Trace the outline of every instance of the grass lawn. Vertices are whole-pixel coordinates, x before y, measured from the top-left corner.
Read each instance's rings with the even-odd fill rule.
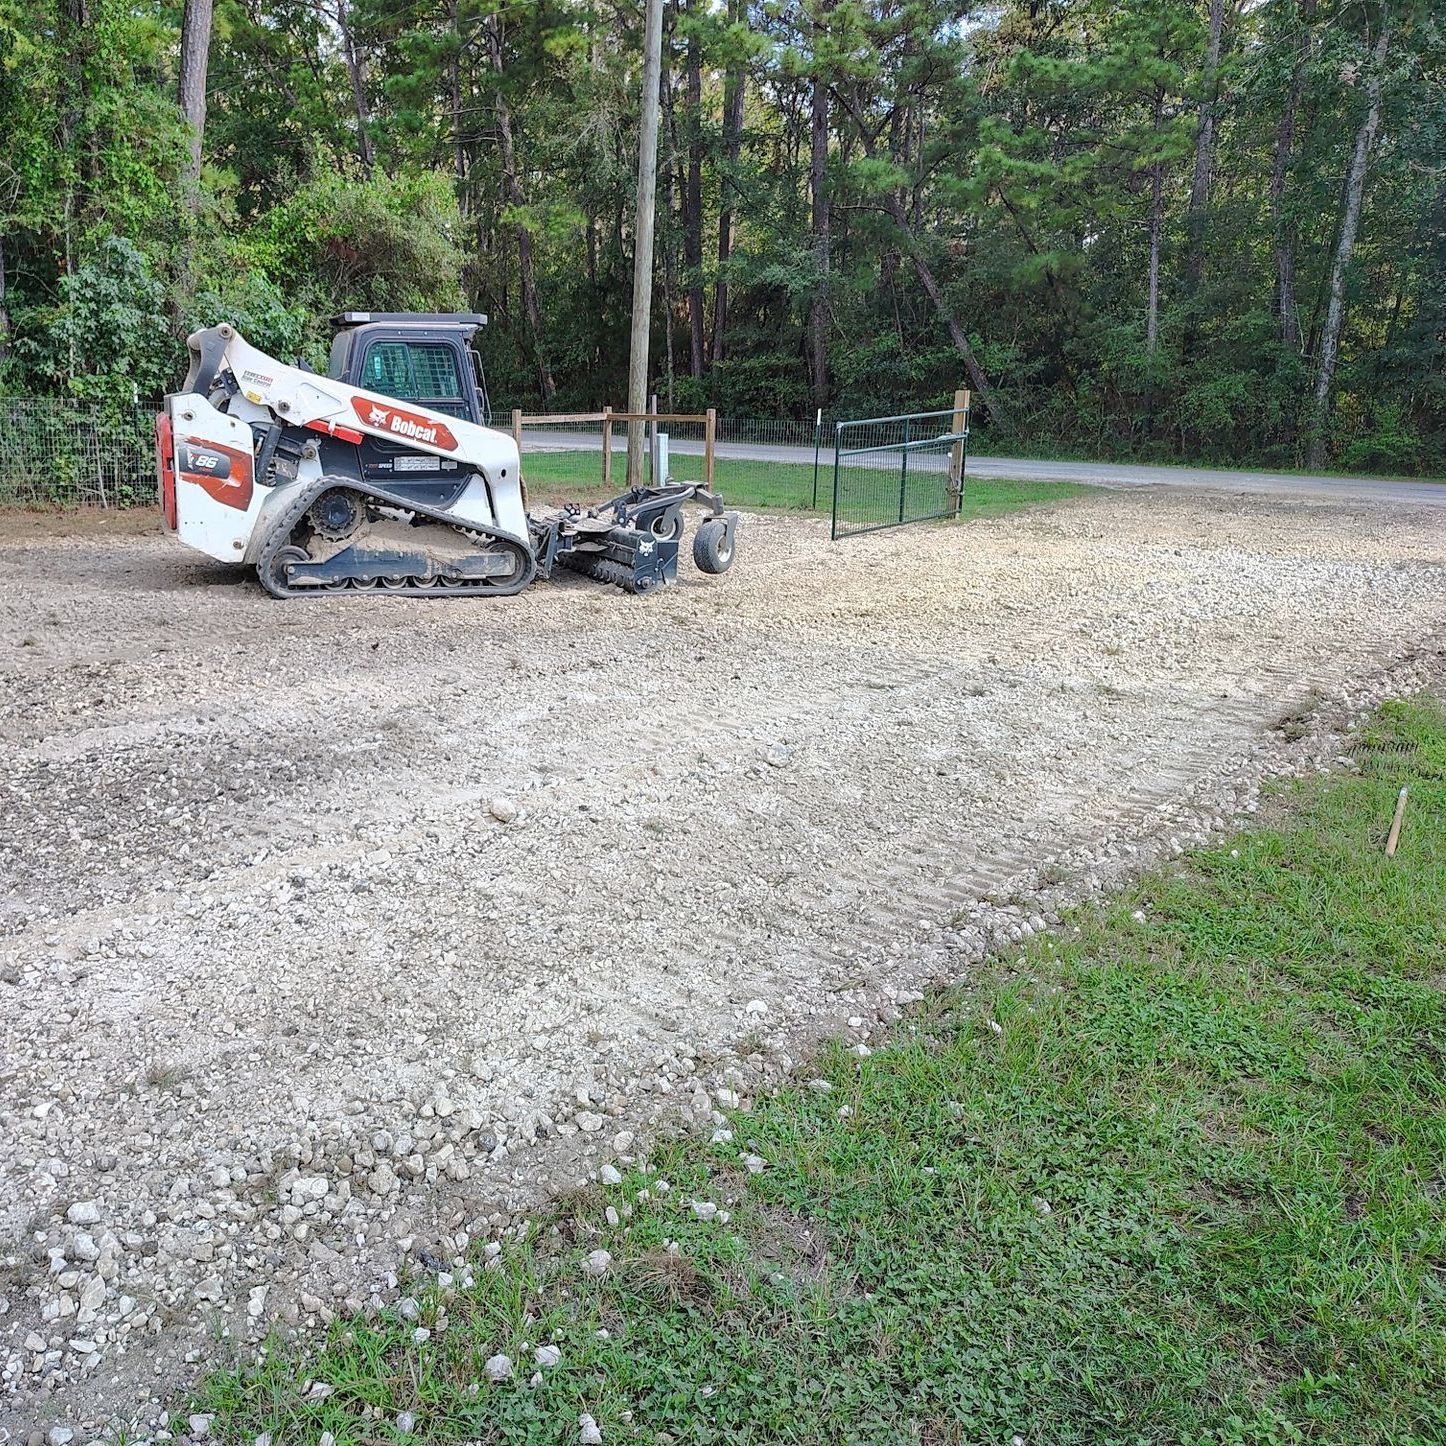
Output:
[[[400,1315],[336,1324],[325,1343],[276,1348],[258,1370],[211,1377],[201,1395],[223,1440],[358,1443],[396,1440],[398,1412],[415,1413],[415,1440],[577,1442],[579,1413],[596,1417],[605,1442],[1127,1442],[1446,1441],[1446,1000],[1446,711],[1424,701],[1388,704],[1356,741],[1356,769],[1284,792],[1269,823],[1189,858],[997,964],[974,989],[933,998],[867,1059],[837,1048],[812,1067],[817,1079],[732,1116],[732,1138],[673,1142],[618,1184],[566,1201],[526,1245],[510,1246],[466,1288],[418,1287],[425,1342]],[[1401,783],[1411,790],[1401,851],[1388,861],[1382,844]],[[530,1386],[536,1343],[557,1343],[562,1359]],[[482,1363],[502,1351],[518,1364],[512,1379],[490,1385]],[[601,1279],[581,1266],[600,1247],[613,1257]],[[322,1402],[301,1399],[309,1380],[335,1388]],[[691,1201],[719,1206],[700,1220]]]
[[[716,462],[715,485],[730,506],[812,511],[814,476],[813,465],[725,459]],[[566,501],[594,502],[606,499],[601,480],[601,455],[600,451],[529,451],[524,458],[524,473],[531,499],[553,505]],[[961,518],[993,516],[1041,503],[1081,494],[1091,489],[1077,484],[966,478]],[[818,510],[827,516],[832,502],[832,468],[828,464],[820,470]],[[702,458],[677,456],[678,480],[692,480],[702,476]],[[614,492],[623,490],[623,464],[621,454],[614,456]],[[886,469],[877,469],[881,488],[885,486]]]

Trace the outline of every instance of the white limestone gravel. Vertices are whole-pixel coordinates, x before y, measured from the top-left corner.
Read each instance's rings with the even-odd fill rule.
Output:
[[[217,1361],[253,1354],[266,1333],[397,1302],[403,1275],[493,1266],[502,1233],[549,1192],[595,1177],[614,1182],[660,1124],[712,1127],[802,1065],[820,1037],[842,1034],[862,1055],[929,983],[963,979],[986,949],[1046,929],[1063,906],[1253,809],[1265,774],[1329,765],[1342,748],[1334,730],[1378,696],[1441,678],[1446,560],[1437,512],[1263,499],[1103,492],[1044,511],[829,544],[815,521],[745,518],[736,570],[640,601],[574,576],[509,602],[417,602],[366,595],[280,605],[240,574],[127,529],[0,518],[0,1425],[16,1440],[122,1422],[154,1434],[178,1384]],[[495,1382],[513,1370],[500,1353],[483,1370]]]

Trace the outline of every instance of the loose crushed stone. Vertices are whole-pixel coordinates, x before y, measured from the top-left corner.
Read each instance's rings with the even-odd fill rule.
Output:
[[[1253,810],[1264,776],[1332,765],[1349,721],[1378,698],[1443,677],[1443,536],[1429,510],[1153,492],[1102,492],[1045,510],[953,527],[917,527],[831,545],[815,520],[745,517],[734,572],[706,580],[685,562],[680,585],[645,601],[572,575],[509,602],[413,602],[374,594],[277,604],[244,575],[132,529],[0,517],[0,1424],[17,1441],[126,1424],[141,1434],[209,1428],[162,1412],[205,1366],[252,1355],[265,1333],[399,1301],[399,1274],[465,1273],[546,1196],[634,1160],[660,1128],[708,1129],[798,1068],[821,1037],[840,1034],[862,1055],[931,983],[965,980],[983,953],[1050,926],[1061,909]],[[487,1377],[513,1371],[499,1341]]]

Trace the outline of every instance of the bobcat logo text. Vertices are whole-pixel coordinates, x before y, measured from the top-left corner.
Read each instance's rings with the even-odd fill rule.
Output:
[[[458,444],[448,425],[438,419],[414,413],[399,407],[378,403],[366,398],[356,397],[351,404],[358,417],[368,427],[386,432],[399,438],[446,450],[454,450]]]

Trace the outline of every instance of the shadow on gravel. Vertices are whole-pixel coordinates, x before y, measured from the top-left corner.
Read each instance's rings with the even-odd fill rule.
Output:
[[[264,600],[266,595],[256,580],[254,570],[242,565],[203,561],[198,563],[178,552],[172,556],[165,553],[143,556],[107,558],[102,566],[69,568],[67,575],[71,582],[103,584],[108,590],[159,595],[230,587]]]

